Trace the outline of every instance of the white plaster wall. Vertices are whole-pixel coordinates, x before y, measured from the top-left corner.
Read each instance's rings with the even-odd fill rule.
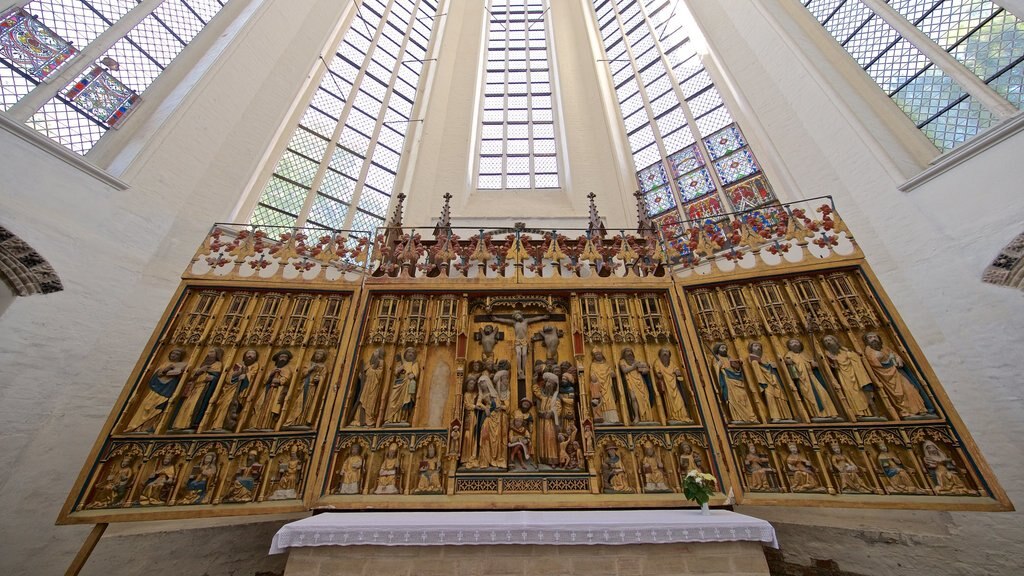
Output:
[[[335,0],[233,1],[204,34],[234,34],[231,45],[185,92],[171,90],[207,53],[201,43],[188,47],[143,97],[150,110],[131,116],[116,137],[133,153],[120,171],[129,188],[115,191],[6,132],[0,131],[0,156],[7,168],[0,192],[0,223],[20,236],[47,258],[61,276],[66,290],[55,294],[18,299],[0,318],[0,568],[0,574],[55,574],[64,571],[89,528],[53,526],[56,516],[111,407],[178,282],[178,278],[212,222],[227,219],[324,46],[348,3]],[[202,573],[202,564],[190,565],[185,561],[169,573]],[[173,97],[176,107],[169,111],[160,102]],[[155,115],[162,115],[157,126],[149,126]]]
[[[1022,378],[1017,366],[1024,343],[1024,301],[1018,291],[981,283],[982,270],[1024,226],[1024,202],[1014,168],[1020,162],[1024,136],[1020,133],[907,194],[896,189],[903,181],[879,159],[894,142],[885,134],[869,130],[879,141],[864,137],[862,119],[843,115],[844,103],[834,101],[833,94],[852,99],[866,77],[837,78],[833,70],[834,90],[825,90],[787,45],[769,19],[777,18],[800,46],[815,46],[815,39],[803,36],[782,5],[793,0],[738,0],[725,3],[689,1],[713,50],[760,122],[804,196],[833,194],[839,211],[850,226],[886,290],[935,369],[953,403],[1012,500],[1024,503],[1024,451],[1019,439],[1024,431],[1024,402],[1021,395]],[[1019,574],[1024,546],[1024,517],[1019,513],[952,513],[751,509],[740,509],[779,523],[783,550],[794,556],[836,559],[842,569],[868,574]],[[804,54],[810,65],[829,66],[828,52],[809,50]],[[797,199],[791,191],[779,190],[781,198]]]

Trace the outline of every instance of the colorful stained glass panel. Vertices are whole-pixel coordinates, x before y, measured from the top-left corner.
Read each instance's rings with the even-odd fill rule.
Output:
[[[713,219],[723,214],[722,206],[717,196],[711,196],[689,204],[685,207],[689,220],[700,221],[707,219]]]
[[[640,171],[637,175],[642,191],[647,192],[663,186],[668,183],[668,178],[664,168],[663,163],[659,162]]]
[[[727,195],[735,211],[740,211],[749,210],[762,205],[774,199],[774,197],[767,181],[762,175],[731,187],[726,190]]]
[[[705,139],[705,144],[711,156],[712,160],[716,160],[747,145],[746,141],[736,125],[733,124]]]
[[[68,90],[65,96],[81,109],[103,122],[108,126],[113,127],[135,106],[139,99],[138,93],[126,86],[106,70],[98,66],[94,66],[91,70]]]
[[[68,42],[23,10],[17,10],[7,15],[0,23],[0,55],[39,80],[44,80],[79,52]]]
[[[648,215],[651,216],[656,216],[661,214],[667,210],[674,208],[676,204],[675,200],[669,187],[665,186],[658,189],[649,191],[644,194],[644,199]]]
[[[707,168],[701,168],[690,173],[679,179],[678,182],[680,193],[684,202],[700,197],[714,189],[714,184]]]
[[[664,236],[668,241],[679,237],[685,232],[684,228],[680,222],[678,214],[675,210],[657,219],[655,223],[662,231]]]
[[[717,161],[714,163],[716,171],[724,184],[729,184],[761,171],[753,156],[748,149],[743,149]]]
[[[677,178],[703,165],[704,163],[701,154],[695,146],[680,151],[670,156],[669,161],[674,177]]]

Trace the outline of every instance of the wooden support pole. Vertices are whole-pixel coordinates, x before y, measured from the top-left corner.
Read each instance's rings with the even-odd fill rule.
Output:
[[[108,523],[97,523],[92,529],[65,573],[65,576],[78,576],[78,575],[98,543],[108,526]]]

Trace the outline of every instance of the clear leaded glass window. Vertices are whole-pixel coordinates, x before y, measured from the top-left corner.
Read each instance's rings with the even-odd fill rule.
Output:
[[[714,219],[730,211],[754,208],[774,201],[774,196],[760,166],[697,53],[679,10],[678,0],[592,0],[647,213],[673,233],[680,220]]]
[[[488,25],[477,187],[481,189],[509,189],[556,188],[560,186],[556,151],[554,112],[550,57],[548,46],[547,0],[488,0]]]
[[[408,130],[413,122],[412,112],[437,14],[436,0],[363,0],[358,7],[321,80],[261,196],[251,220],[255,226],[305,226],[336,230],[373,230],[385,222]]]
[[[1021,109],[1024,90],[1024,22],[990,0],[892,0],[887,3],[894,11],[888,19],[861,0],[801,0],[803,4],[831,35],[941,151],[951,149],[999,120],[999,115],[981,100],[975,90],[954,80],[950,66],[959,66],[976,76],[998,96]],[[956,63],[945,64],[934,61],[923,52],[922,43],[931,42],[949,54]]]
[[[0,108],[74,152],[85,155],[108,129],[114,127],[135,107],[146,88],[223,7],[227,0],[165,0],[148,13],[128,13],[139,4],[136,0],[33,0],[22,7],[8,10],[0,19]],[[131,31],[111,44],[97,43],[102,33],[125,18],[133,18]]]

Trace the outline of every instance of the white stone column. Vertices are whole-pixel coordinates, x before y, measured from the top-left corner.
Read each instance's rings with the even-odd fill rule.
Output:
[[[57,74],[48,78],[8,110],[8,114],[17,121],[24,122],[30,119],[38,110],[90,67],[118,41],[129,32],[165,0],[142,0],[140,3],[88,45]]]
[[[1008,118],[1017,114],[1018,110],[959,62],[883,0],[862,0],[865,4],[883,19],[955,81],[967,92],[976,98],[990,111],[1001,119]]]
[[[32,0],[0,0],[0,14],[7,13],[9,10],[22,7],[29,3]]]

